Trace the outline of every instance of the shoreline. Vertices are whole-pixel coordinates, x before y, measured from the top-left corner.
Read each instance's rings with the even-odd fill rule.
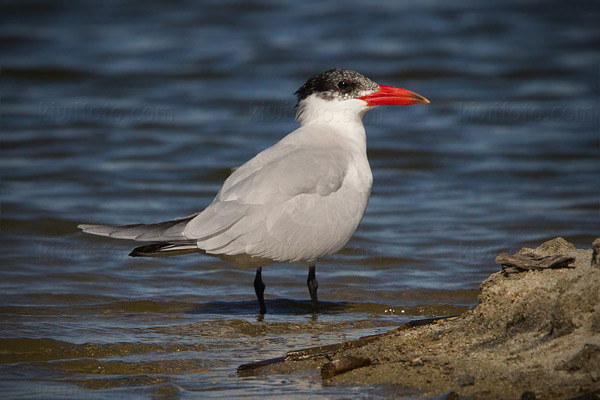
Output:
[[[351,357],[370,360],[370,365],[352,370],[324,380],[327,385],[350,385],[354,386],[385,385],[398,390],[392,393],[417,392],[424,397],[437,396],[452,392],[457,395],[484,399],[553,398],[567,398],[600,390],[600,265],[590,262],[599,256],[590,250],[578,249],[560,237],[544,243],[535,249],[522,249],[518,254],[533,253],[538,256],[562,255],[574,258],[573,268],[550,269],[517,273],[506,276],[501,272],[494,273],[481,284],[478,305],[458,317],[385,335],[358,348],[350,348],[328,353],[326,357],[277,363],[260,369],[259,374],[285,374],[307,371],[318,373],[329,360]]]

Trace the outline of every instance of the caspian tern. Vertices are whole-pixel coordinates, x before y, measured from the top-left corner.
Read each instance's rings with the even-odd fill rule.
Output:
[[[380,105],[409,105],[430,103],[426,98],[405,89],[380,85],[352,70],[332,69],[312,77],[295,93],[298,100],[296,117],[301,126],[274,145],[261,152],[236,170],[227,178],[211,204],[200,212],[183,218],[151,224],[115,225],[78,225],[83,232],[108,237],[155,243],[135,248],[129,255],[147,257],[178,255],[198,252],[219,257],[240,267],[256,268],[254,285],[261,313],[266,313],[262,267],[275,262],[288,262],[309,265],[307,282],[314,314],[318,313],[317,284],[315,269],[317,260],[341,250],[353,235],[363,216],[371,191],[372,175],[367,157],[365,129],[361,120],[367,111]]]

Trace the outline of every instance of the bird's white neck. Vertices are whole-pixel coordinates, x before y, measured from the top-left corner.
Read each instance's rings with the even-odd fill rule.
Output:
[[[317,124],[321,126],[330,126],[330,129],[337,131],[347,139],[355,141],[366,149],[366,138],[365,129],[362,120],[363,116],[369,108],[365,102],[357,99],[343,100],[332,99],[328,100],[322,99],[314,94],[299,102],[296,115],[296,119],[303,127],[312,124]]]

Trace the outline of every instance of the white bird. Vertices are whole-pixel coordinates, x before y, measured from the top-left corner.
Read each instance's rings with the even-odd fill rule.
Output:
[[[317,284],[315,269],[317,260],[342,250],[358,227],[368,202],[372,184],[372,175],[367,157],[365,129],[361,119],[367,111],[379,105],[405,105],[430,103],[423,97],[405,89],[380,85],[352,70],[332,69],[312,77],[295,93],[298,100],[296,117],[301,126],[274,145],[261,152],[237,169],[227,178],[211,204],[203,210],[187,217],[153,224],[115,225],[78,225],[83,232],[108,237],[156,243],[135,248],[129,256],[168,256],[198,252],[219,257],[240,267],[257,268],[254,284],[261,314],[266,313],[262,267],[274,262],[288,262],[309,265],[308,286],[314,313],[318,313]]]

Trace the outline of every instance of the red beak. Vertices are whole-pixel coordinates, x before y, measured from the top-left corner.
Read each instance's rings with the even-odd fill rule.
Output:
[[[405,89],[395,87],[391,86],[379,85],[380,90],[357,98],[364,101],[370,106],[393,105],[402,105],[425,104],[431,103],[427,99],[420,95]]]

